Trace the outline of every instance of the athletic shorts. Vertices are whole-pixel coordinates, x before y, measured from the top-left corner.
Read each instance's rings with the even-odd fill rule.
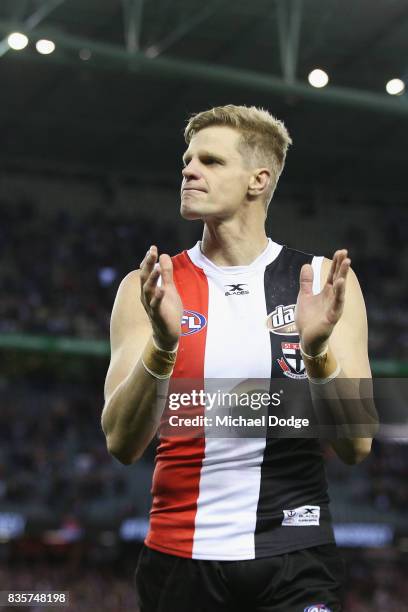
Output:
[[[184,558],[159,552],[145,546],[141,550],[135,575],[137,600],[140,612],[327,612],[341,612],[342,590],[344,578],[344,563],[335,544],[326,544],[266,558],[235,561],[213,561]]]

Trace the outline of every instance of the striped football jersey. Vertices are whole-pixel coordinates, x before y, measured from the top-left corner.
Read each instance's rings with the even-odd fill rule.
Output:
[[[206,436],[206,425],[201,425],[196,436],[179,436],[161,435],[156,457],[152,488],[153,499],[146,545],[162,552],[190,558],[214,560],[239,560],[260,558],[327,543],[334,542],[324,464],[319,440],[312,438],[224,437]],[[181,381],[194,381],[194,387],[207,390],[229,379],[306,379],[306,373],[299,349],[299,339],[294,322],[294,309],[299,289],[299,273],[303,263],[311,263],[314,270],[314,293],[320,292],[320,272],[323,259],[278,244],[269,239],[266,250],[248,266],[218,267],[201,253],[200,244],[173,257],[174,279],[184,307],[182,330],[176,363],[168,391]],[[203,405],[194,414],[206,412]],[[168,405],[162,419],[168,418]]]

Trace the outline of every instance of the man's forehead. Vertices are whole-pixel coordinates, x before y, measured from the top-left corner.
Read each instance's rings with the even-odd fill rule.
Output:
[[[226,126],[210,126],[212,127],[205,128],[196,133],[192,138],[185,154],[198,152],[201,150],[227,155],[229,157],[238,157],[237,144],[239,138],[239,134],[237,131]]]

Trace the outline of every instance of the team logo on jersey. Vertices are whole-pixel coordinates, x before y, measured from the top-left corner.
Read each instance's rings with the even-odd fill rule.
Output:
[[[300,349],[300,344],[297,342],[282,342],[281,346],[283,357],[278,359],[277,362],[281,368],[285,376],[296,379],[303,379],[307,377]]]
[[[239,283],[237,284],[230,284],[224,285],[226,290],[225,295],[225,296],[236,295],[240,295],[249,294],[249,291],[243,288],[248,286],[247,284],[243,283]]]
[[[304,612],[332,612],[331,608],[328,607],[324,604],[314,604],[305,608],[304,607]]]
[[[277,306],[267,317],[267,326],[270,332],[279,335],[298,335],[298,334],[295,322],[295,304],[285,306],[281,305]]]
[[[184,310],[181,322],[182,331],[181,335],[185,336],[200,332],[206,325],[207,321],[204,315],[195,311],[191,310]]]

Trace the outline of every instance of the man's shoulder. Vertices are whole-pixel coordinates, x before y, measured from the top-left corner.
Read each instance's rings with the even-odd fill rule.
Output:
[[[326,259],[322,255],[299,249],[287,244],[283,244],[280,254],[281,258],[287,261],[292,260],[297,260],[301,263],[307,263],[316,258]]]
[[[176,274],[188,269],[192,270],[194,269],[201,270],[201,264],[199,255],[199,251],[196,246],[189,249],[186,249],[176,254],[171,256],[173,267],[173,269]]]

